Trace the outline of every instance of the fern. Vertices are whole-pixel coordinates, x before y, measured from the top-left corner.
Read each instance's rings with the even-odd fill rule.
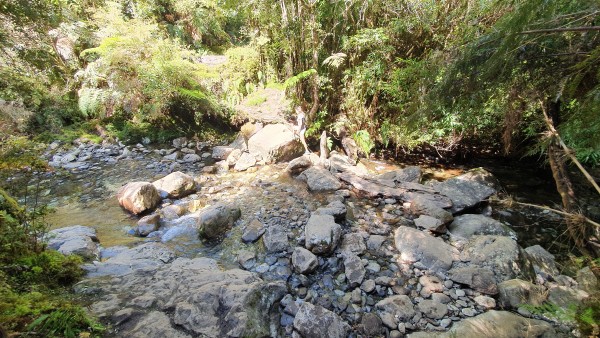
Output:
[[[374,142],[372,141],[369,133],[365,130],[359,130],[353,135],[353,139],[355,140],[357,144],[366,155],[368,157],[371,152],[371,151],[375,146]]]
[[[103,107],[107,97],[108,96],[106,91],[102,89],[92,88],[83,88],[77,93],[79,94],[78,105],[79,109],[84,116],[89,117],[99,117],[104,110]]]
[[[314,69],[312,68],[310,69],[302,72],[294,76],[287,79],[284,83],[284,87],[287,89],[295,86],[301,81],[317,73],[318,72]]]

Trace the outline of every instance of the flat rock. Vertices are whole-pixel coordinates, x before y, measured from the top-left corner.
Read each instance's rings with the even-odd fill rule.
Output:
[[[466,240],[475,235],[492,235],[507,236],[516,239],[516,233],[500,222],[489,217],[479,214],[463,214],[465,215],[456,216],[453,221],[448,227],[452,241]]]
[[[387,181],[392,183],[394,187],[401,182],[408,182],[419,183],[422,176],[422,172],[420,167],[416,166],[409,166],[404,168],[384,173],[377,176],[376,179],[381,182],[382,181]]]
[[[334,176],[327,170],[323,168],[319,167],[311,167],[300,174],[298,178],[306,182],[308,186],[311,191],[333,191],[337,190],[341,188],[341,184],[338,179]]]
[[[74,226],[56,229],[49,231],[45,238],[47,242],[48,248],[58,251],[65,255],[76,254],[90,260],[97,259],[99,255],[98,240],[95,229],[94,228],[77,225],[78,226]]]
[[[138,270],[153,270],[175,259],[175,253],[169,248],[161,243],[149,242],[138,246],[121,250],[111,257],[101,262],[96,261],[91,264],[87,264],[82,267],[87,271],[87,277],[116,276],[122,276],[130,274]]]
[[[447,180],[443,182],[434,183],[433,186],[438,192],[450,198],[452,202],[451,212],[455,214],[474,207],[492,195],[496,193],[496,190],[484,184],[471,180],[467,177],[458,176]]]
[[[244,171],[256,165],[257,161],[254,155],[246,152],[244,152],[236,162],[234,166],[234,170],[239,171]]]
[[[440,239],[413,228],[402,226],[395,231],[394,241],[396,247],[400,253],[400,261],[408,263],[414,263],[419,262],[428,269],[434,271],[447,271],[452,265],[455,260],[457,260],[459,255],[458,250]]]
[[[488,268],[484,268],[469,266],[457,267],[453,268],[448,271],[448,276],[452,281],[466,285],[479,292],[490,295],[494,295],[498,293],[498,290],[496,278],[493,272]]]

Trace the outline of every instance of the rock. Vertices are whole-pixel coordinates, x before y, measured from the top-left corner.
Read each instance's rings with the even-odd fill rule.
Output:
[[[334,313],[320,306],[305,302],[300,307],[295,317],[293,324],[294,328],[302,337],[321,338],[345,338],[351,327],[337,315]]]
[[[516,239],[516,233],[506,226],[498,221],[480,214],[463,214],[465,215],[456,216],[453,221],[448,227],[452,241],[457,241],[466,240],[475,235],[492,235],[507,236]]]
[[[415,309],[409,297],[405,295],[395,295],[393,296],[389,296],[375,304],[375,308],[384,325],[391,329],[397,328],[399,322],[408,321],[415,315]]]
[[[179,149],[180,149],[186,146],[188,141],[186,137],[181,137],[173,139],[172,144],[174,148]]]
[[[245,152],[246,153],[242,153],[240,157],[234,166],[234,170],[239,171],[244,171],[255,165],[256,165],[256,160],[255,156],[249,153]]]
[[[117,197],[120,205],[127,210],[135,214],[140,214],[146,211],[151,211],[157,207],[161,199],[159,193],[153,184],[148,182],[131,182],[120,188],[117,193]]]
[[[316,254],[329,254],[333,252],[337,246],[339,242],[341,234],[341,226],[334,221],[334,217],[329,215],[320,215],[312,214],[305,227],[305,247],[312,252]]]
[[[231,166],[235,165],[235,164],[241,157],[243,153],[242,150],[238,149],[234,149],[227,157],[225,161]]]
[[[540,286],[532,284],[532,283],[518,279],[511,279],[498,284],[499,293],[499,297],[498,299],[500,307],[504,309],[517,309],[521,306],[527,304],[535,306],[540,306],[546,300],[547,296],[544,288]]]
[[[145,237],[152,232],[158,230],[159,226],[160,216],[159,214],[151,214],[153,215],[148,215],[141,218],[137,223],[135,230],[136,235],[143,237]]]
[[[350,160],[355,164],[358,160],[359,147],[353,139],[349,137],[343,137],[341,142],[343,147],[344,151]]]
[[[461,253],[461,260],[468,263],[471,266],[488,269],[494,272],[495,278],[498,283],[509,279],[520,278],[527,280],[532,280],[534,276],[533,268],[527,259],[524,252],[513,239],[503,236],[477,235],[472,237],[464,247]]]
[[[247,270],[251,269],[256,263],[256,254],[253,252],[246,250],[242,250],[238,252],[238,258],[237,260],[241,267]]]
[[[229,170],[229,164],[228,162],[224,160],[225,161],[220,161],[215,163],[216,173],[219,174],[224,174],[228,172]]]
[[[447,314],[448,310],[447,305],[431,300],[422,300],[418,305],[418,310],[422,312],[427,318],[434,319],[441,319]]]
[[[554,276],[558,276],[559,272],[556,266],[555,260],[554,256],[539,245],[535,245],[529,247],[525,249],[529,260],[532,264],[535,272],[538,274]]]
[[[236,220],[240,218],[241,212],[239,208],[230,206],[220,203],[209,207],[202,210],[197,220],[196,225],[199,231],[200,237],[211,240],[217,239],[224,235],[233,225]]]
[[[166,198],[166,197],[173,198],[180,198],[188,195],[196,191],[196,184],[193,178],[190,176],[178,171],[176,171],[152,183],[160,193],[161,197]]]
[[[248,152],[266,163],[290,160],[303,153],[303,147],[296,139],[293,132],[290,127],[284,124],[270,124],[261,129],[248,140]]]
[[[83,268],[88,272],[87,277],[116,276],[122,276],[130,274],[138,270],[154,270],[166,263],[168,263],[175,259],[175,253],[162,243],[152,242],[148,242],[132,248],[125,248],[102,262],[95,262],[91,264],[84,265]]]
[[[306,274],[310,273],[315,270],[319,266],[318,261],[316,256],[311,252],[301,247],[296,247],[293,252],[291,257],[294,270],[298,273],[302,274]]]
[[[183,156],[182,161],[185,163],[194,163],[199,162],[203,159],[200,156],[194,153],[190,154],[187,154]]]
[[[365,177],[369,175],[369,171],[362,163],[358,163],[354,160],[350,159],[348,156],[340,154],[334,151],[332,151],[329,158],[329,168],[332,172],[337,173],[350,173],[357,176],[361,177]]]
[[[387,238],[386,236],[378,235],[370,235],[368,239],[367,240],[367,249],[375,251],[379,250]]]
[[[410,213],[416,216],[425,215],[438,219],[444,225],[448,224],[453,221],[453,217],[451,213],[442,208],[434,201],[428,198],[422,196],[418,196],[410,202]]]
[[[590,294],[594,293],[598,291],[598,279],[589,267],[586,267],[579,270],[576,275],[576,279],[578,284],[578,288]]]
[[[453,247],[445,242],[441,239],[437,238],[413,228],[402,226],[395,231],[394,241],[396,247],[400,253],[400,261],[408,263],[414,263],[419,262],[428,269],[434,271],[445,271],[449,269],[454,261],[458,259],[458,251]]]
[[[310,154],[305,154],[290,161],[286,169],[287,172],[293,175],[297,175],[309,168],[320,163],[319,157],[316,154],[312,153]]]
[[[169,317],[164,312],[154,311],[142,317],[142,319],[137,322],[136,326],[132,328],[126,336],[134,338],[160,338],[164,337],[183,338],[191,338],[191,336],[174,328]]]
[[[501,184],[493,175],[493,174],[483,168],[479,167],[480,168],[475,168],[471,169],[465,173],[457,177],[458,179],[476,182],[487,186],[493,189],[497,190],[501,188]]]
[[[371,292],[376,288],[376,284],[374,280],[370,279],[363,281],[363,283],[361,285],[361,291],[362,289],[365,293],[369,293]]]
[[[359,286],[363,282],[366,272],[361,260],[357,255],[350,253],[346,253],[344,260],[345,275],[348,282],[349,286],[353,288]]]
[[[286,251],[289,247],[288,239],[286,229],[281,225],[270,225],[266,230],[262,238],[264,244],[267,251],[270,253]]]
[[[325,207],[318,208],[314,213],[321,215],[329,215],[333,216],[336,221],[343,221],[346,217],[347,209],[343,202],[337,201],[333,201]]]
[[[278,302],[287,292],[284,282],[263,282],[256,274],[238,269],[222,271],[214,260],[202,257],[193,259],[181,258],[155,269],[126,275],[117,280],[91,280],[105,292],[118,295],[117,300],[123,305],[140,296],[155,296],[155,311],[139,309],[150,312],[141,314],[140,319],[131,318],[127,324],[116,329],[120,335],[128,337],[145,337],[140,330],[145,334],[170,327],[169,332],[160,332],[168,337],[173,337],[186,332],[194,336],[211,337],[236,337],[249,336],[253,337],[276,336],[279,325]],[[149,314],[167,314],[171,320],[151,322],[146,320]],[[133,325],[129,325],[130,321],[139,321]],[[149,288],[139,287],[151,284]],[[146,324],[142,328],[139,323]]]
[[[298,178],[306,182],[308,186],[311,191],[332,191],[337,190],[341,188],[341,184],[338,179],[334,176],[327,170],[323,168],[319,167],[311,167],[300,174]]]
[[[565,309],[579,306],[583,301],[589,297],[588,293],[584,291],[575,289],[565,286],[557,286],[549,289],[548,292],[548,301],[552,303],[560,308]]]
[[[96,230],[90,227],[78,225],[74,226],[56,229],[49,231],[45,238],[47,242],[48,248],[58,251],[65,255],[70,255],[75,254],[81,256],[86,259],[91,260],[97,259],[99,255],[98,243],[98,239],[96,235]]]
[[[419,278],[419,282],[422,286],[420,293],[423,298],[428,298],[432,293],[436,293],[444,291],[444,286],[441,279],[439,277],[431,275],[424,275]]]
[[[441,293],[435,293],[431,294],[431,299],[439,303],[446,304],[447,304],[451,301],[450,297],[445,294]]]
[[[163,157],[165,160],[174,161],[180,158],[181,153],[178,151],[176,151],[172,153]]]
[[[212,155],[211,153],[212,158],[218,161],[221,160],[226,160],[235,148],[230,146],[215,146],[212,151]]]
[[[359,329],[365,336],[370,337],[378,337],[382,334],[383,330],[382,322],[380,318],[376,314],[370,313],[366,313],[362,316],[360,324]]]
[[[491,295],[494,295],[498,293],[497,281],[493,271],[488,268],[484,268],[469,266],[464,267],[457,267],[448,271],[448,276],[452,281],[466,285],[479,292]]]
[[[419,228],[427,230],[433,233],[446,233],[446,227],[440,219],[431,216],[425,215],[421,215],[416,219],[414,221],[415,225]]]
[[[255,219],[250,222],[250,223],[245,229],[241,239],[245,243],[251,243],[255,242],[263,235],[265,231],[265,227],[263,223],[256,219]]]
[[[481,295],[474,297],[474,299],[475,303],[487,310],[492,309],[496,307],[496,303],[495,299],[487,296]]]
[[[397,182],[408,182],[419,183],[422,176],[422,172],[420,167],[416,166],[409,166],[402,169],[387,172],[377,176],[376,179],[380,181],[388,181],[392,183],[395,188]]]
[[[450,210],[454,214],[474,207],[495,193],[496,193],[495,189],[475,181],[471,181],[465,176],[459,176],[442,182],[434,183],[433,187],[443,195],[449,197],[452,201],[453,205]]]
[[[463,320],[453,325],[451,329],[447,332],[439,333],[430,332],[424,333],[414,333],[407,336],[408,338],[427,337],[448,338],[455,337],[470,338],[489,337],[502,338],[525,337],[558,337],[557,333],[554,329],[551,324],[541,320],[530,319],[505,311],[498,311],[492,310],[477,316]]]
[[[349,252],[354,254],[359,255],[363,254],[366,249],[366,246],[364,241],[363,236],[357,233],[351,233],[344,235],[342,242],[341,249],[342,252]]]

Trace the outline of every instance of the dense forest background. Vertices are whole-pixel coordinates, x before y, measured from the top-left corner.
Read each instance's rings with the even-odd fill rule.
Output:
[[[9,104],[2,105],[3,133],[16,130],[40,136],[63,132],[66,126],[100,124],[112,133],[134,141],[148,134],[157,142],[174,133],[198,134],[209,125],[241,123],[234,107],[246,98],[258,103],[265,99],[259,91],[269,88],[285,89],[295,104],[303,104],[309,113],[309,136],[326,129],[335,139],[349,134],[367,152],[384,149],[398,150],[429,149],[444,153],[469,149],[503,151],[508,154],[545,151],[549,143],[544,111],[580,161],[593,165],[600,163],[600,69],[599,4],[595,1],[494,0],[480,1],[354,1],[282,0],[276,1],[176,0],[1,0],[0,5],[0,67],[0,97]],[[229,62],[216,68],[199,61],[209,54],[227,55]]]

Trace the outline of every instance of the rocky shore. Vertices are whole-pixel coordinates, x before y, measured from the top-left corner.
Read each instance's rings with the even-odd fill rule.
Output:
[[[477,169],[444,181],[423,181],[420,167],[409,167],[375,175],[343,153],[332,152],[327,159],[312,155],[297,156],[301,148],[286,125],[270,125],[240,137],[230,145],[214,146],[181,138],[174,140],[171,149],[152,150],[141,144],[131,148],[120,144],[92,145],[84,143],[65,152],[53,145],[49,151],[51,165],[76,172],[120,161],[153,158],[145,167],[162,178],[123,183],[116,196],[123,208],[140,218],[129,234],[140,237],[140,244],[130,247],[101,247],[93,227],[72,227],[53,230],[48,237],[50,247],[67,254],[79,254],[88,259],[86,279],[75,286],[76,292],[91,300],[90,311],[110,324],[110,336],[131,337],[440,337],[566,337],[578,335],[571,318],[564,313],[597,290],[597,279],[589,269],[581,269],[575,278],[561,275],[550,253],[538,245],[522,249],[510,225],[491,218],[486,200],[499,190],[498,182],[485,170]],[[186,249],[197,245],[207,247],[211,258]],[[549,303],[554,311],[538,310]]]

